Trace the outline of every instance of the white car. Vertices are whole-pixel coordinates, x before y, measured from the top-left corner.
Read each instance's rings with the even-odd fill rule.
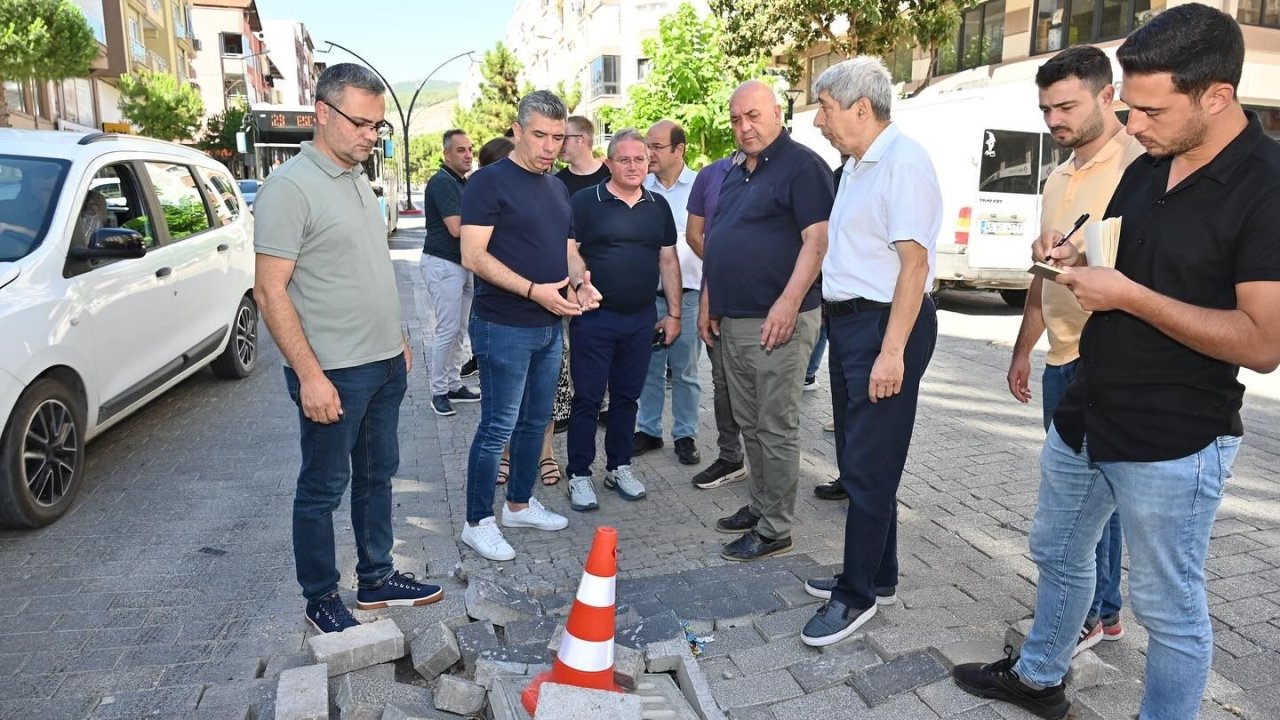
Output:
[[[174,144],[132,136],[0,129],[0,359],[0,527],[38,527],[54,521],[67,510],[83,483],[85,442],[208,364],[223,377],[243,378],[253,370],[257,358],[258,312],[252,297],[254,259],[251,218],[233,178],[222,165],[200,152]]]

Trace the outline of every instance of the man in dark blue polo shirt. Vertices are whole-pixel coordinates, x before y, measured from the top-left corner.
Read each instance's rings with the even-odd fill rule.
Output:
[[[705,242],[704,261],[705,290],[701,300],[699,330],[708,346],[721,342],[733,414],[742,430],[750,472],[750,503],[717,522],[719,532],[746,534],[722,548],[722,556],[731,560],[752,560],[789,550],[799,469],[799,406],[805,370],[820,327],[820,290],[816,282],[827,245],[827,222],[833,203],[832,172],[815,152],[793,141],[783,130],[781,108],[771,87],[757,80],[740,85],[730,100],[731,125],[745,160],[732,168],[722,183],[714,226]]]
[[[574,238],[568,193],[563,184],[548,173],[564,140],[567,111],[562,101],[550,91],[535,91],[521,100],[513,130],[515,147],[511,156],[475,172],[462,195],[462,264],[477,275],[477,287],[469,333],[479,363],[483,411],[469,455],[467,474],[467,520],[460,539],[488,560],[511,560],[515,555],[495,521],[493,510],[495,480],[503,447],[510,441],[510,473],[502,519],[503,526],[558,530],[567,527],[567,519],[547,509],[532,496],[544,429],[549,421],[561,359],[562,316],[579,315],[598,306],[600,299],[580,258]]]
[[[1118,509],[1130,557],[1130,602],[1149,637],[1141,720],[1196,718],[1215,651],[1204,577],[1210,534],[1242,436],[1240,366],[1268,373],[1280,364],[1280,213],[1280,146],[1265,135],[1256,115],[1243,109],[1237,94],[1245,53],[1242,31],[1230,15],[1197,3],[1167,9],[1130,35],[1116,53],[1124,73],[1120,97],[1130,109],[1126,127],[1148,151],[1128,166],[1104,215],[1123,220],[1114,268],[1095,246],[1081,255],[1070,242],[1054,249],[1048,237],[1036,249],[1067,268],[1055,280],[1071,289],[1083,309],[1093,312],[1081,334],[1079,372],[1058,405],[1041,457],[1042,484],[1029,542],[1039,573],[1034,624],[1018,657],[955,667],[955,684],[976,695],[1010,701],[1044,718],[1061,718],[1070,710],[1062,683],[1095,590],[1095,547],[1111,514]]]
[[[678,234],[666,199],[642,187],[649,166],[645,138],[632,128],[617,132],[609,143],[607,161],[612,179],[574,194],[572,201],[574,227],[581,257],[593,274],[595,284],[604,296],[600,310],[570,320],[570,364],[574,393],[568,431],[568,491],[572,509],[583,511],[598,508],[591,475],[596,449],[596,417],[607,386],[610,398],[605,440],[606,459],[605,488],[616,490],[626,500],[639,500],[647,494],[643,485],[634,475],[630,465],[638,399],[645,383],[656,327],[663,330],[668,345],[680,335],[680,317],[669,313],[657,320],[652,295],[660,274],[672,308],[680,308],[680,268],[675,246]]]

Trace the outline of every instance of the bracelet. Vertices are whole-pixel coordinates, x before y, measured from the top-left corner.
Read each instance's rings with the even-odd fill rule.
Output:
[[[525,297],[527,299],[531,299],[531,297],[535,284],[533,281],[530,281],[529,287]]]
[[[585,281],[579,281],[574,287],[573,285],[573,289],[575,293],[579,292],[581,288],[585,283]]]
[[[682,316],[673,315],[667,312],[667,316],[673,319],[680,320]]]

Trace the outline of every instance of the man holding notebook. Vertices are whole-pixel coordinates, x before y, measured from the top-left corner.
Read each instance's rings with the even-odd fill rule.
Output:
[[[1083,250],[1085,231],[1069,232],[1085,213],[1094,224],[1100,220],[1125,168],[1144,151],[1140,143],[1125,132],[1113,109],[1115,91],[1110,60],[1095,46],[1083,45],[1066,49],[1040,67],[1036,75],[1040,107],[1049,130],[1058,146],[1072,150],[1072,155],[1052,172],[1044,187],[1041,220],[1042,237],[1055,244],[1068,232],[1073,246]],[[1025,404],[1030,401],[1031,351],[1046,329],[1050,344],[1042,379],[1043,424],[1048,432],[1056,407],[1076,373],[1079,363],[1079,336],[1090,314],[1082,309],[1067,287],[1036,276],[1032,282],[1008,373],[1008,387],[1014,398]],[[1117,641],[1123,633],[1119,619],[1122,540],[1119,515],[1113,513],[1096,548],[1097,580],[1091,611],[1079,636],[1076,653],[1104,639]]]

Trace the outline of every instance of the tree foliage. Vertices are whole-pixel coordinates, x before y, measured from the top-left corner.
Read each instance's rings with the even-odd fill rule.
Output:
[[[532,90],[526,85],[521,86],[520,77],[523,66],[511,51],[499,41],[493,48],[485,53],[481,68],[482,80],[479,96],[470,108],[455,107],[454,126],[464,130],[477,146],[502,135],[516,119],[518,104],[521,98]]]
[[[411,162],[411,184],[416,185],[425,185],[426,181],[439,170],[443,154],[443,145],[440,133],[434,133],[414,135],[411,141],[409,155]]]
[[[239,167],[239,154],[237,148],[237,133],[244,129],[245,118],[248,112],[247,108],[242,102],[230,106],[224,112],[213,115],[207,118],[204,131],[196,143],[196,147],[222,162],[235,173]]]
[[[0,0],[0,81],[33,79],[44,81],[86,76],[98,52],[98,44],[89,25],[80,9],[69,0]],[[0,127],[9,127],[8,108],[4,95],[0,92]]]
[[[121,96],[118,106],[123,116],[144,135],[170,141],[191,140],[197,132],[204,109],[200,93],[190,85],[179,83],[174,75],[158,73],[143,72],[121,76],[119,88]]]
[[[775,48],[782,47],[787,65],[787,79],[794,85],[801,81],[806,50],[824,41],[829,44],[830,51],[843,58],[864,54],[886,57],[902,42],[924,48],[931,53],[954,37],[963,11],[976,4],[976,0],[790,0],[709,0],[713,11],[725,21],[725,50],[734,57],[769,56]]]
[[[629,91],[627,103],[619,108],[601,108],[601,115],[612,131],[632,126],[643,133],[654,123],[664,118],[674,120],[685,129],[688,140],[685,160],[695,168],[729,154],[735,148],[728,112],[729,96],[740,83],[763,73],[763,63],[759,60],[743,60],[727,56],[723,49],[720,22],[714,17],[701,18],[687,2],[660,20],[658,38],[643,41],[644,52],[650,59],[650,68],[645,81],[632,87]]]

